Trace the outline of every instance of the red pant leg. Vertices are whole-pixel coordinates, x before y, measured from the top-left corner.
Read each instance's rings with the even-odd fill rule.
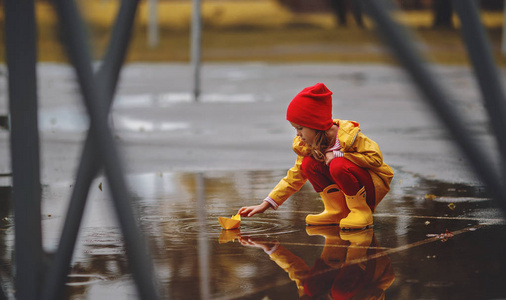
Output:
[[[329,171],[329,167],[324,164],[325,163],[320,162],[309,156],[305,156],[302,162],[301,168],[304,173],[312,185],[315,191],[319,193],[323,191],[326,187],[335,183],[332,178]]]
[[[345,195],[351,196],[355,195],[364,185],[366,190],[366,201],[373,211],[375,200],[375,188],[370,174],[367,169],[360,167],[352,162],[345,158],[336,158],[331,161],[329,168],[332,179],[338,185]]]
[[[303,160],[301,168],[312,185],[316,192],[320,193],[328,186],[332,184],[337,184],[344,194],[351,196],[355,195],[364,185],[366,190],[366,200],[372,211],[375,203],[375,189],[369,172],[364,168],[358,166],[352,162],[345,158],[336,158],[331,161],[330,166],[325,165],[323,162],[320,162],[309,156],[303,158]]]

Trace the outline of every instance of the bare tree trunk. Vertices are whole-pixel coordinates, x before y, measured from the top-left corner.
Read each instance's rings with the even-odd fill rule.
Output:
[[[440,27],[453,28],[452,16],[453,10],[451,0],[434,0],[433,5],[433,10],[434,18],[433,27]]]
[[[347,7],[345,0],[330,0],[330,2],[334,11],[337,23],[341,26],[346,26],[347,24],[347,16],[346,18],[347,11]]]
[[[347,12],[350,6],[357,26],[361,27],[365,27],[364,26],[362,15],[362,8],[360,2],[351,0],[352,1],[346,0],[330,0],[331,5],[334,11],[337,23],[341,26],[347,26]]]

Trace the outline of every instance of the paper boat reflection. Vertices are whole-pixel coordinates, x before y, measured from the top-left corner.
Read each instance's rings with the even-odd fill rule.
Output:
[[[240,237],[240,229],[234,229],[230,230],[222,230],[222,231],[219,237],[219,243],[222,244],[230,242],[233,242]]]

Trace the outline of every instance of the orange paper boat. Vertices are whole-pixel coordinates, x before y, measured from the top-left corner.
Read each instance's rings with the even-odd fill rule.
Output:
[[[219,222],[222,227],[227,230],[232,229],[234,229],[240,227],[241,218],[239,214],[235,215],[234,214],[231,218],[219,217]]]

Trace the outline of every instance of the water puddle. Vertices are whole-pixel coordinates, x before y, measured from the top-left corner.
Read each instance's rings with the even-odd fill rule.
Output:
[[[222,230],[217,217],[234,215],[240,207],[259,203],[281,177],[282,171],[224,171],[199,173],[153,173],[128,176],[134,205],[139,213],[138,219],[150,247],[163,299],[297,299],[303,295],[311,299],[349,297],[398,299],[429,298],[443,298],[450,293],[460,299],[506,297],[506,288],[502,283],[506,278],[506,259],[503,254],[506,247],[501,241],[506,238],[505,223],[483,188],[427,180],[398,171],[390,193],[377,208],[374,229],[345,233],[335,226],[306,227],[304,220],[308,213],[320,212],[324,206],[308,184],[277,210],[243,219],[239,229]],[[129,273],[123,245],[123,237],[116,222],[114,209],[110,202],[107,180],[99,177],[93,182],[67,285],[67,298],[107,299],[111,298],[136,299],[135,286]],[[52,252],[56,247],[68,199],[72,189],[70,183],[56,183],[43,187],[43,230],[44,248]],[[3,186],[0,190],[0,242],[3,289],[13,291],[12,260],[14,234],[12,221],[11,189]]]
[[[115,130],[120,131],[146,132],[183,130],[191,128],[189,122],[172,122],[164,121],[163,118],[153,118],[151,114],[124,114],[124,109],[147,109],[157,111],[162,111],[176,104],[191,104],[195,102],[191,93],[166,93],[164,94],[151,94],[121,95],[116,98],[112,109],[113,113],[110,117],[110,124]],[[41,110],[39,114],[39,129],[43,131],[83,132],[89,129],[89,119],[84,107],[74,106],[59,106],[59,107]],[[237,94],[229,93],[225,94],[215,93],[216,94],[207,93],[201,95],[199,99],[199,103],[232,103],[236,104],[261,102],[270,101],[269,97],[253,94]]]
[[[83,286],[95,284],[106,280],[106,278],[100,275],[94,274],[70,274],[69,273],[68,278],[67,286]]]
[[[148,94],[128,95],[118,96],[113,106],[119,108],[154,107],[168,107],[175,104],[182,103],[191,103],[195,101],[191,93],[164,93],[160,94]],[[229,93],[225,94],[217,93],[205,93],[200,95],[199,102],[204,103],[236,103],[234,104],[247,103],[271,101],[269,97],[254,94],[244,93],[239,94]]]
[[[54,109],[42,111],[39,115],[39,128],[41,131],[62,132],[86,132],[89,128],[89,118],[84,110],[73,107],[59,107]],[[146,132],[169,131],[189,129],[190,125],[186,122],[169,122],[157,120],[152,120],[133,115],[124,115],[115,113],[110,116],[110,126],[117,131]]]

